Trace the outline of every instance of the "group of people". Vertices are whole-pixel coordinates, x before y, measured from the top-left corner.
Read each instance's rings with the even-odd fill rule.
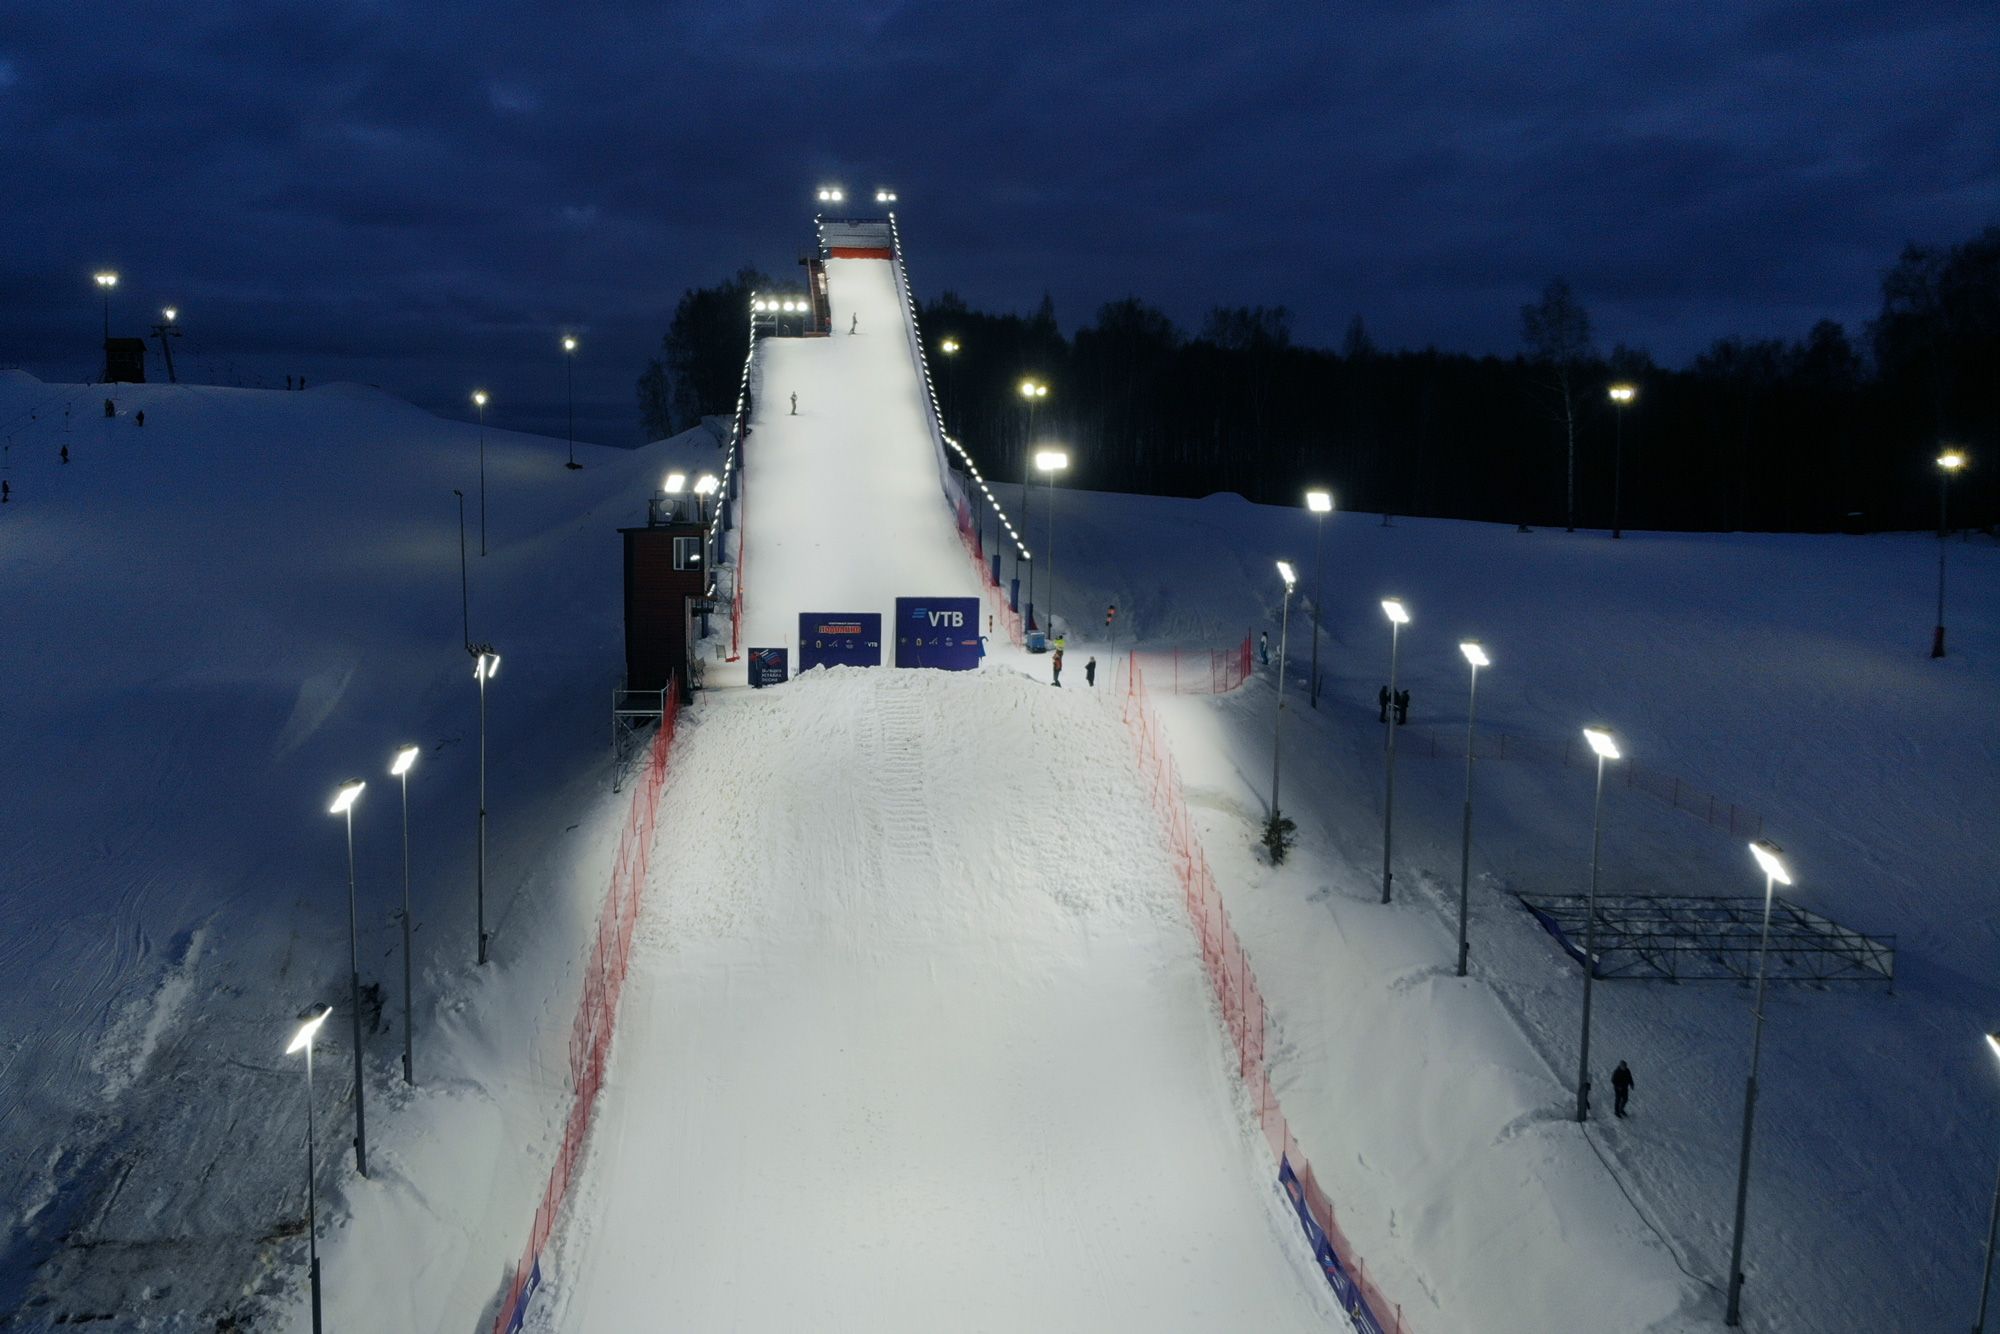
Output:
[[[1066,647],[1066,636],[1058,633],[1052,642],[1052,684],[1060,688]],[[1086,683],[1094,688],[1097,663],[1094,655],[1088,658],[1085,665]]]
[[[1410,702],[1410,693],[1407,689],[1398,691],[1392,693],[1386,684],[1378,691],[1378,703],[1380,707],[1380,721],[1388,723],[1393,708],[1395,724],[1406,724]]]

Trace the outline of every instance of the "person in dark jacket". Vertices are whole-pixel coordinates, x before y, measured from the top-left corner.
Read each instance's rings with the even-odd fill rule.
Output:
[[[1092,656],[1087,659],[1085,668],[1087,685],[1094,688],[1096,667],[1096,659]]]
[[[1389,720],[1389,709],[1392,702],[1392,696],[1388,686],[1384,684],[1378,694],[1378,701],[1380,712],[1379,721],[1386,724]]]
[[[60,460],[63,465],[67,465],[70,461],[69,449],[67,445],[63,445],[60,451]]]
[[[1053,651],[1052,656],[1053,686],[1061,686],[1060,675],[1062,670],[1064,657],[1064,650],[1059,641],[1057,646]]]
[[[1613,1074],[1612,1081],[1614,1092],[1614,1110],[1617,1117],[1622,1118],[1626,1116],[1627,1103],[1634,1084],[1634,1078],[1627,1063],[1621,1059]]]
[[[1397,692],[1394,700],[1395,712],[1395,721],[1397,725],[1406,725],[1410,703],[1410,693],[1407,689]]]
[[[1263,665],[1269,665],[1270,661],[1268,647],[1268,631],[1260,632],[1259,648],[1260,660]]]

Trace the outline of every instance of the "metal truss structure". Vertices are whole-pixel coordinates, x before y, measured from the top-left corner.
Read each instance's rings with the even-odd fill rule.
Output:
[[[1755,977],[1764,903],[1760,896],[1722,897],[1599,893],[1596,902],[1596,977],[1603,979],[1641,978],[1675,981],[1742,981]],[[1767,977],[1775,981],[1884,983],[1893,990],[1895,937],[1867,936],[1802,908],[1781,896],[1772,903]],[[1567,953],[1583,963],[1587,896],[1521,893],[1516,896]]]

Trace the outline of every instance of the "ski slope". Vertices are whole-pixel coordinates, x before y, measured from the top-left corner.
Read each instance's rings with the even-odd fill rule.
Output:
[[[1246,1115],[1155,814],[1126,761],[1129,744],[1109,691],[1054,690],[1015,671],[816,670],[779,690],[710,694],[685,726],[658,826],[665,832],[586,1166],[537,1316],[550,1329],[1100,1330],[1325,1329],[1338,1313],[1273,1184],[1272,1166]],[[791,644],[799,610],[891,611],[896,595],[978,592],[943,500],[890,263],[832,260],[833,336],[764,343],[746,469],[747,644]]]

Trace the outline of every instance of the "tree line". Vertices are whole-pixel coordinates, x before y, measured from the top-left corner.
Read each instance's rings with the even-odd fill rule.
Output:
[[[975,310],[949,290],[919,310],[947,424],[994,478],[1021,479],[1031,444],[1057,440],[1072,447],[1070,486],[1188,497],[1233,490],[1256,502],[1296,504],[1306,485],[1330,485],[1346,509],[1551,526],[1624,527],[1684,530],[1855,531],[1925,527],[1937,523],[1938,449],[1947,443],[1967,448],[1973,465],[1953,483],[1953,524],[1992,526],[2000,505],[2000,226],[1956,246],[1908,246],[1882,276],[1880,313],[1858,332],[1823,319],[1795,341],[1722,337],[1684,368],[1660,367],[1642,349],[1599,349],[1585,302],[1559,277],[1521,310],[1521,349],[1509,357],[1378,348],[1356,315],[1338,349],[1297,344],[1285,307],[1215,308],[1193,334],[1137,296],[1109,303],[1067,337],[1047,296],[1030,315]],[[748,295],[771,281],[748,268],[715,287],[688,290],[637,388],[648,437],[664,436],[733,406],[748,332]],[[1034,407],[1032,442],[1023,378],[1050,386]],[[1635,390],[1623,408],[1607,392],[1617,383]]]

